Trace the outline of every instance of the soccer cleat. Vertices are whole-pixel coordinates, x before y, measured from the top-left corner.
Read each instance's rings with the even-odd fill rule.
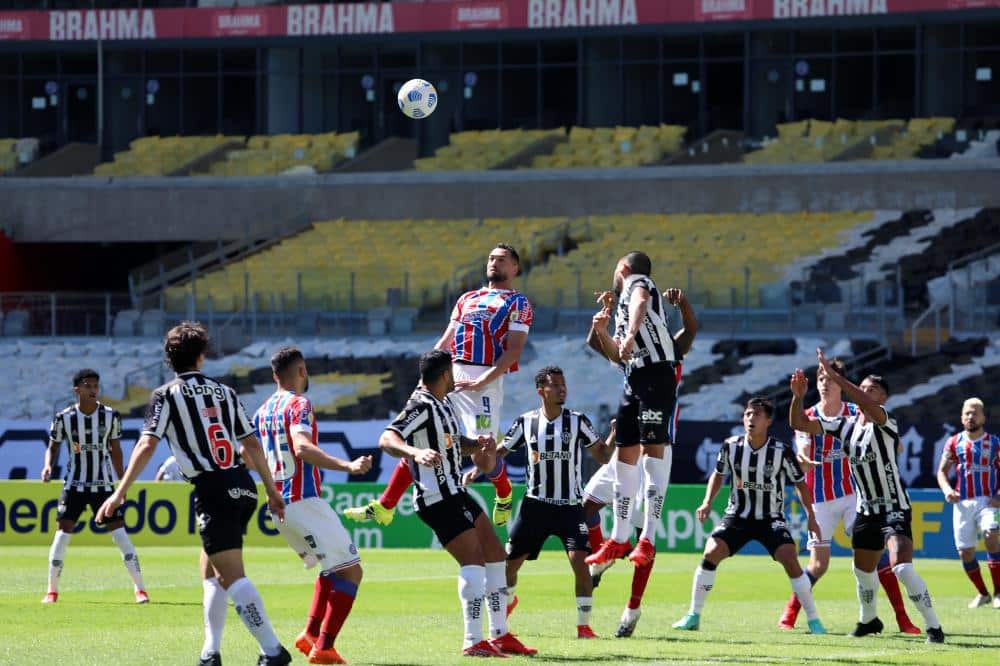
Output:
[[[41,603],[46,604],[56,603],[58,599],[58,592],[47,592],[41,601]]]
[[[637,543],[635,547],[627,558],[637,566],[646,566],[652,563],[655,557],[655,548],[651,542],[646,538],[641,538]]]
[[[313,664],[346,664],[347,662],[336,650],[332,645],[329,649],[321,649],[316,645],[314,645],[308,655],[308,663]]]
[[[994,609],[1000,609],[1000,594],[995,594],[994,597],[992,605]]]
[[[497,526],[503,526],[509,521],[512,511],[512,494],[505,497],[495,497],[492,515],[493,523]]]
[[[990,605],[991,599],[990,595],[979,594],[967,605],[970,609],[982,607]]]
[[[577,625],[577,639],[594,639],[598,638],[589,625]]]
[[[358,507],[354,507],[344,510],[344,516],[356,522],[369,522],[373,521],[382,525],[387,525],[391,523],[394,517],[395,508],[388,509],[382,506],[378,500],[372,500],[366,505]]]
[[[508,655],[512,654],[530,656],[537,654],[537,649],[526,646],[518,640],[514,634],[508,632],[500,636],[489,641],[492,646],[501,652]]]
[[[789,631],[794,629],[801,606],[794,594],[786,606],[777,626],[780,629]]]
[[[900,632],[905,634],[918,635],[922,632],[918,627],[913,624],[904,610],[896,613],[897,624]]]
[[[854,630],[851,631],[848,635],[855,638],[862,637],[873,634],[880,634],[884,627],[882,621],[877,617],[867,623],[858,622]]]
[[[510,615],[517,606],[519,602],[519,599],[517,595],[514,595],[513,599],[509,603],[508,601],[506,612],[506,616],[509,617]]]
[[[809,630],[811,634],[822,635],[827,633],[827,631],[822,623],[819,618],[808,620],[808,624]]]
[[[485,657],[508,658],[508,656],[499,650],[486,640],[482,640],[479,642],[463,649],[462,655],[470,657]]]
[[[137,604],[148,604],[150,600],[149,599],[148,595],[145,591],[140,589],[134,591],[135,599]]]
[[[626,608],[621,618],[620,623],[615,632],[614,636],[617,638],[628,638],[632,636],[641,614],[640,609],[632,609]]]
[[[597,552],[589,556],[585,560],[586,564],[590,565],[603,564],[626,556],[631,551],[632,547],[630,542],[619,543],[609,538],[603,542]]]
[[[616,560],[612,560],[599,564],[593,564],[589,565],[589,571],[592,581],[592,585],[595,589],[599,585],[603,573],[615,564]]]
[[[296,639],[294,645],[302,654],[308,657],[317,641],[317,637],[311,635],[306,631],[302,631]]]
[[[945,643],[945,636],[941,627],[936,627],[932,628],[930,626],[927,630],[927,634],[926,643]]]
[[[258,666],[285,666],[293,661],[290,653],[282,646],[280,646],[280,651],[278,655],[270,656],[263,654],[260,655],[258,661]]]
[[[201,657],[198,663],[198,666],[222,666],[222,662],[220,654],[218,652],[214,652],[205,657]]]
[[[695,631],[699,629],[700,623],[700,614],[696,613],[687,613],[683,618],[672,625],[673,629]]]

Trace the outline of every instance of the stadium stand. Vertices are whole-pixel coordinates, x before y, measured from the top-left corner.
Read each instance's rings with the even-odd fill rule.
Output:
[[[246,148],[227,151],[225,158],[212,164],[209,171],[212,175],[225,176],[247,176],[278,175],[296,167],[307,167],[318,173],[328,172],[341,163],[357,155],[359,139],[359,132],[341,133],[332,132],[324,134],[253,136],[246,141]]]
[[[185,136],[163,137],[153,136],[136,139],[130,143],[129,150],[116,153],[112,162],[99,164],[94,171],[94,175],[122,177],[131,176],[162,176],[169,175],[191,162],[200,158],[228,143],[235,142],[244,142],[242,137],[218,136]]]
[[[549,130],[490,130],[461,132],[450,135],[450,143],[436,150],[434,156],[414,160],[414,168],[419,171],[444,171],[483,170],[493,168],[539,141],[549,139],[561,140],[565,135],[565,129],[560,128]]]
[[[38,157],[39,149],[39,142],[36,138],[0,138],[0,176],[11,174],[21,167],[33,161]]]
[[[656,126],[626,127],[602,127],[596,128],[574,127],[570,129],[568,142],[556,145],[553,154],[536,156],[531,166],[538,168],[596,167],[605,168],[638,166],[658,162],[663,156],[679,152],[688,128],[671,125]]]

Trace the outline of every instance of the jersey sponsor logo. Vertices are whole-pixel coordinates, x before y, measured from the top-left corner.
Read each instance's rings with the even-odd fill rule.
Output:
[[[833,462],[841,460],[846,456],[842,449],[832,449],[823,456],[823,462]]]
[[[572,457],[572,452],[568,451],[546,451],[537,455],[538,459],[543,461],[550,460],[570,460]]]
[[[663,422],[663,410],[654,410],[648,409],[642,411],[640,415],[641,420],[645,423],[650,423],[659,424]]]
[[[473,324],[485,322],[489,322],[492,320],[494,313],[493,309],[482,306],[478,306],[484,309],[476,309],[462,314],[460,321],[465,324]]]
[[[217,400],[221,401],[225,401],[225,393],[221,386],[199,385],[201,384],[191,385],[185,383],[180,386],[180,393],[186,397],[204,396],[213,397]]]
[[[771,483],[761,483],[748,481],[744,481],[740,479],[736,479],[736,489],[763,491],[769,492],[774,490],[775,485]]]
[[[214,406],[209,407],[205,407],[200,410],[201,415],[206,418],[218,418],[219,414],[218,408]]]
[[[901,522],[905,520],[905,516],[904,512],[898,511],[892,511],[887,513],[886,518],[887,522]]]
[[[850,456],[850,463],[854,465],[866,463],[873,462],[877,459],[877,455],[875,451],[870,451],[861,456]]]
[[[242,497],[246,497],[257,500],[258,496],[257,493],[251,490],[244,488],[230,488],[227,492],[232,499],[236,500]]]

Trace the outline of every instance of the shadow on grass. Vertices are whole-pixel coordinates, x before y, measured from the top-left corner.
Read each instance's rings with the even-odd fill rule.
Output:
[[[78,603],[82,605],[117,606],[129,607],[144,606],[193,606],[202,607],[203,603],[199,602],[167,601],[157,601],[146,604],[138,604],[134,602],[120,601],[79,601]]]

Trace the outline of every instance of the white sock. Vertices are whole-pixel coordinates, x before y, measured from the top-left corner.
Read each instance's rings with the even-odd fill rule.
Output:
[[[806,614],[808,620],[813,620],[818,618],[818,614],[812,593],[812,584],[807,575],[803,573],[797,578],[790,578],[792,589]]]
[[[458,594],[462,605],[465,630],[463,649],[478,643],[483,640],[482,625],[482,608],[486,589],[485,572],[485,567],[477,565],[465,565],[460,568],[458,583]]]
[[[111,535],[115,543],[119,548],[122,554],[124,564],[129,574],[132,579],[136,590],[143,590],[144,588],[140,565],[133,545],[124,527],[122,527],[113,531]]]
[[[705,604],[708,593],[712,590],[717,571],[715,570],[709,571],[703,568],[699,565],[696,569],[692,587],[692,599],[689,613],[700,614]]]
[[[860,622],[865,623],[869,622],[877,617],[877,610],[876,605],[877,599],[878,577],[876,571],[868,572],[863,571],[854,566],[854,573],[857,583],[857,595],[860,606]]]
[[[237,613],[247,628],[258,642],[262,651],[269,656],[277,656],[280,652],[281,645],[266,614],[263,602],[253,583],[248,578],[243,577],[231,584],[227,591],[234,604]]]
[[[638,466],[618,461],[616,465],[616,474],[614,484],[614,524],[612,534],[612,539],[617,542],[622,543],[629,541],[629,535],[631,528],[631,515],[633,508],[634,498],[638,485],[639,470]]]
[[[498,562],[486,562],[485,567],[485,587],[489,629],[491,639],[501,636],[509,632],[506,619],[507,611],[506,560]]]
[[[57,530],[54,536],[49,555],[48,592],[58,592],[58,580],[63,569],[65,553],[71,539],[72,535],[61,530]]]
[[[578,615],[577,626],[589,625],[593,602],[591,597],[576,597],[576,602]]]
[[[516,595],[516,586],[507,585],[507,590],[506,596],[508,608],[512,604],[514,599]]]
[[[642,530],[640,538],[648,539],[652,545],[656,545],[656,533],[661,523],[661,515],[664,499],[669,478],[669,464],[665,464],[665,460],[643,455],[642,464],[645,477],[644,508],[644,516]]]
[[[205,632],[205,639],[201,654],[201,658],[207,658],[213,653],[219,653],[226,616],[228,601],[226,592],[219,583],[216,577],[203,580],[203,609]]]
[[[916,572],[912,563],[901,563],[892,568],[896,576],[903,584],[911,601],[915,604],[925,620],[925,628],[939,628],[941,625],[933,608],[931,597],[924,581]]]

